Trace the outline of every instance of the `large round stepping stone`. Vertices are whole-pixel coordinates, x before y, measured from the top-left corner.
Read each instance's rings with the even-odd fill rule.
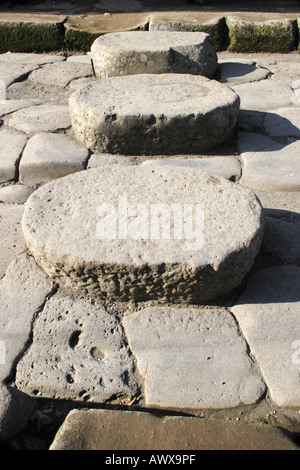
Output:
[[[120,75],[131,75],[145,73],[187,73],[203,75],[212,78],[216,72],[218,60],[214,45],[209,35],[201,32],[137,31],[105,34],[95,40],[91,47],[91,52],[95,73],[98,78],[105,78]]]
[[[234,129],[239,108],[239,96],[227,86],[200,76],[181,74],[141,74],[129,76],[107,78],[86,86],[72,94],[69,101],[72,125],[76,137],[90,149],[102,153],[133,155],[195,154],[216,146],[228,138]]]
[[[139,301],[154,299],[163,302],[197,303],[206,301],[229,292],[239,284],[252,265],[260,246],[263,233],[263,218],[261,205],[254,193],[245,187],[193,168],[183,167],[121,166],[115,165],[76,173],[46,184],[30,196],[26,203],[22,226],[27,245],[37,261],[66,291],[116,301]]]

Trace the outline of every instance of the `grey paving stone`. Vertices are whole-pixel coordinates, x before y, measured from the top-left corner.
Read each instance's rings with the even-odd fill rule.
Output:
[[[83,63],[71,62],[60,62],[62,63],[48,64],[32,72],[29,77],[29,80],[36,83],[48,85],[56,85],[64,87],[68,85],[71,81],[76,79],[85,77],[92,76],[93,72],[91,63],[87,64]]]
[[[0,279],[4,276],[6,270],[11,262],[21,253],[26,249],[25,241],[23,235],[20,224],[24,209],[24,207],[20,205],[4,204],[0,204],[0,242],[1,240],[0,249]]]
[[[263,125],[265,133],[272,137],[291,137],[300,138],[300,111],[299,107],[285,107],[274,110],[272,113],[266,113]]]
[[[83,146],[70,137],[62,134],[48,133],[40,133],[32,137],[28,142],[24,150],[19,167],[19,176],[20,182],[28,186],[32,186],[50,181],[84,169],[89,155],[88,150]]]
[[[102,402],[116,395],[134,394],[137,390],[138,386],[135,381],[134,362],[125,343],[125,337],[121,326],[114,315],[107,313],[102,306],[83,299],[74,300],[70,297],[53,296],[46,304],[34,326],[32,346],[17,365],[16,382],[18,389],[35,396],[79,400],[89,400],[93,402]]]
[[[4,203],[15,204],[24,204],[28,198],[36,188],[34,187],[29,187],[24,185],[18,184],[13,184],[11,185],[5,186],[0,188],[0,202]]]
[[[267,78],[270,74],[270,72],[267,68],[258,66],[255,62],[249,60],[235,59],[237,60],[232,59],[231,61],[219,61],[218,72],[219,70],[220,77],[219,79],[221,83],[225,83],[229,85],[229,86],[242,84],[245,83],[250,83],[263,80]]]
[[[23,108],[37,104],[32,100],[1,100],[0,103],[0,115],[1,117],[5,115],[18,110],[19,109]]]
[[[300,140],[293,142],[286,146],[278,145],[274,147],[270,147],[260,151],[253,151],[243,152],[241,156],[244,163],[242,175],[240,183],[254,190],[258,189],[265,191],[300,191],[300,182],[299,178],[300,170],[300,162],[299,158],[300,144]]]
[[[26,64],[35,66],[39,66],[48,63],[59,62],[67,60],[63,55],[55,54],[49,54],[31,53],[11,52],[8,52],[0,54],[0,62],[4,62],[8,64],[15,63],[22,64]]]
[[[29,248],[43,268],[74,292],[121,301],[155,299],[160,302],[179,302],[188,303],[203,302],[230,291],[239,284],[250,268],[259,249],[263,233],[263,216],[261,207],[254,193],[243,186],[192,168],[180,167],[124,166],[115,165],[76,173],[49,183],[32,194],[26,203],[22,228]],[[180,225],[184,212],[186,224],[184,228]]]
[[[5,359],[0,366],[0,380],[2,381],[9,378],[17,361],[28,345],[33,322],[39,310],[54,287],[53,283],[47,276],[36,264],[33,258],[24,253],[17,257],[9,266],[4,277],[0,282],[1,317],[0,322],[0,339],[5,348]]]
[[[8,65],[4,62],[0,62],[0,80],[4,82],[6,87],[7,87],[16,81],[24,80],[29,74],[38,65],[32,65],[24,63],[16,63],[12,62]]]
[[[177,159],[170,158],[150,160],[146,160],[142,165],[177,166],[189,167],[202,170],[208,173],[219,176],[223,177],[232,181],[236,181],[240,177],[241,173],[241,164],[237,158],[231,157],[223,157],[219,157],[197,158],[175,158]]]
[[[41,132],[54,132],[62,129],[66,129],[71,126],[71,121],[68,106],[64,105],[41,104],[37,106],[29,107],[18,110],[5,118],[6,125],[10,127],[28,134],[35,134]]]
[[[209,35],[201,32],[151,31],[126,31],[128,32],[113,33],[102,35],[92,43],[91,52],[95,71],[97,78],[105,78],[118,75],[125,75],[157,73],[188,73],[205,76],[209,78],[213,77],[217,68],[217,56],[215,48]]]
[[[23,133],[13,130],[5,128],[0,130],[0,182],[7,182],[15,179],[17,175],[17,171],[20,158],[23,150],[27,142],[28,136]]]
[[[284,83],[268,80],[265,80],[257,82],[251,83],[246,83],[239,85],[233,85],[232,87],[239,96],[241,100],[241,104],[240,105],[241,109],[252,110],[272,110],[281,107],[288,106],[293,103],[293,91],[291,87]]]
[[[72,410],[58,431],[51,445],[49,450],[129,450],[157,450],[170,451],[215,450],[297,450],[300,448],[278,427],[267,426],[220,420],[199,419],[198,417],[186,416],[166,416],[137,411],[99,410]],[[119,465],[123,462],[135,464],[132,456],[130,461],[127,457],[114,454],[107,457],[107,464]],[[187,453],[184,460],[182,455],[176,454],[176,462],[186,463],[193,463],[193,455]],[[146,460],[150,464],[156,465],[160,459],[159,455],[153,454]]]
[[[257,402],[265,390],[264,383],[256,372],[254,367],[247,353],[246,343],[239,333],[234,318],[224,309],[199,309],[157,308],[153,307],[134,313],[129,313],[124,317],[123,322],[129,344],[136,358],[139,371],[144,380],[145,392],[145,399],[148,406],[173,407],[196,409],[205,408],[224,408],[237,406],[241,403],[249,404]]]
[[[100,80],[73,93],[70,98],[70,111],[74,135],[89,148],[95,152],[134,155],[196,154],[214,147],[230,138],[235,125],[239,107],[239,98],[229,87],[201,76],[167,73],[169,74],[143,74],[114,77]]]
[[[125,165],[132,165],[136,164],[135,161],[135,157],[126,156],[109,154],[92,154],[88,162],[88,166],[87,167],[88,169],[93,168],[107,166],[116,165],[114,164]]]
[[[6,440],[15,435],[24,428],[36,407],[36,403],[29,397],[11,386],[6,386],[0,383],[0,439]]]
[[[300,366],[299,354],[300,344],[299,334],[300,330],[299,304],[300,300],[300,267],[292,265],[282,265],[259,271],[251,277],[245,291],[241,296],[237,303],[231,310],[235,316],[255,358],[258,362],[265,381],[271,395],[271,399],[278,405],[284,407],[299,407],[300,401],[299,376]]]
[[[266,217],[266,222],[264,236],[262,244],[262,251],[266,251],[286,263],[300,263],[300,225],[288,222],[271,217]]]

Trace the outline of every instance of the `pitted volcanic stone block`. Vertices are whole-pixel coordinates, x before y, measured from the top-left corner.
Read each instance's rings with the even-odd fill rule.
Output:
[[[107,78],[93,83],[72,94],[69,101],[72,124],[75,136],[90,149],[102,153],[133,155],[195,154],[210,149],[224,141],[231,135],[236,122],[240,101],[238,95],[227,86],[200,76],[184,74],[141,74],[128,76]]]
[[[212,78],[216,72],[218,59],[214,45],[209,35],[201,32],[143,31],[122,32],[103,35],[96,39],[92,45],[91,51],[96,77],[103,78],[119,75],[129,75],[145,73],[187,73],[203,75]]]
[[[22,226],[27,245],[39,264],[66,290],[75,294],[120,301],[154,299],[162,303],[171,301],[186,303],[203,302],[229,292],[239,284],[252,265],[260,246],[263,233],[263,218],[261,205],[253,192],[242,186],[193,168],[185,167],[123,166],[115,165],[76,173],[46,184],[31,195],[26,203]]]

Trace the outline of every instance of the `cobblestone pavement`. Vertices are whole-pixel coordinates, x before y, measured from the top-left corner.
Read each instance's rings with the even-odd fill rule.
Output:
[[[0,319],[0,377],[2,382],[0,412],[0,436],[15,448],[47,448],[67,412],[77,406],[131,408],[147,406],[170,408],[202,417],[276,425],[300,434],[300,222],[300,70],[299,53],[281,54],[245,54],[218,52],[219,67],[215,79],[231,87],[240,96],[241,104],[235,134],[229,142],[209,153],[188,157],[199,160],[199,167],[216,176],[220,176],[252,189],[259,197],[265,213],[265,232],[262,246],[249,275],[235,292],[213,305],[206,305],[202,321],[214,334],[216,362],[210,370],[211,351],[199,345],[203,338],[195,333],[199,325],[197,314],[191,312],[186,336],[181,336],[176,327],[183,311],[167,311],[165,321],[169,328],[164,328],[154,305],[106,305],[104,315],[97,328],[111,328],[118,332],[109,348],[130,347],[137,367],[126,389],[118,390],[118,382],[110,389],[114,391],[95,404],[91,396],[93,387],[84,376],[75,389],[72,363],[84,360],[76,350],[79,335],[60,337],[54,313],[73,311],[75,321],[85,323],[85,335],[92,335],[93,323],[89,324],[89,307],[63,296],[36,265],[27,250],[21,227],[21,220],[27,199],[42,185],[70,174],[95,168],[142,164],[145,160],[163,158],[97,154],[92,152],[76,140],[71,125],[68,102],[72,92],[95,80],[89,54],[80,55],[8,53],[0,55],[0,73],[2,98],[0,102],[0,244],[0,293],[3,318]],[[55,357],[62,352],[66,366],[62,380],[55,364]],[[160,331],[172,352],[172,360],[157,337]],[[156,346],[156,354],[149,354],[143,333]],[[55,331],[56,344],[49,342],[41,332]],[[122,318],[128,308],[133,312],[131,317],[125,317],[120,323],[104,316]],[[206,380],[195,380],[195,367],[199,369]],[[101,352],[93,349],[94,359],[101,362]],[[67,331],[80,331],[71,321]],[[177,379],[181,374],[184,385],[178,390]],[[146,312],[141,321],[138,312],[146,307]],[[182,157],[175,155],[170,157],[181,164]],[[28,421],[25,434],[18,434]],[[127,370],[134,370],[134,365],[126,364]],[[128,343],[124,344],[123,329]],[[30,376],[29,385],[25,379],[26,375]],[[170,373],[170,359],[174,371]],[[48,363],[49,373],[44,373]]]

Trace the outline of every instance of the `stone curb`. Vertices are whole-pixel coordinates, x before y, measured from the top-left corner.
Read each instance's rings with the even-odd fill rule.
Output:
[[[56,51],[64,49],[72,51],[89,51],[94,40],[101,35],[112,32],[143,30],[198,31],[206,32],[211,35],[217,51],[226,50],[233,52],[275,52],[286,53],[299,49],[299,36],[300,18],[298,13],[293,14],[247,13],[232,13],[228,14],[220,12],[166,12],[102,14],[96,14],[83,17],[79,15],[66,16],[62,15],[31,13],[0,13],[0,53],[9,52],[29,52]]]

